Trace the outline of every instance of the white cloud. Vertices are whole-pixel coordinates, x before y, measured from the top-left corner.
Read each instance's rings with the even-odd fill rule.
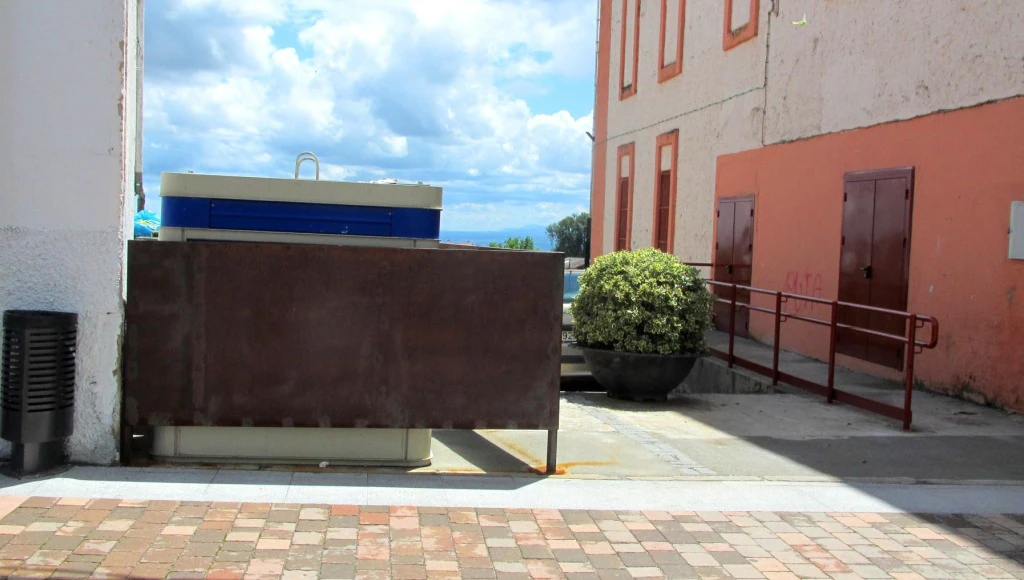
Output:
[[[506,227],[515,227],[538,224],[543,225],[553,223],[570,214],[590,211],[586,203],[567,203],[539,202],[527,203],[512,201],[501,201],[493,203],[463,203],[447,205],[444,211],[449,219],[446,225],[447,229],[463,231],[502,229]],[[494,227],[496,223],[510,225]]]
[[[469,229],[476,219],[487,226],[544,223],[585,207],[589,187],[591,115],[576,119],[568,111],[536,115],[525,101],[497,88],[506,79],[538,82],[547,76],[584,79],[593,75],[594,0],[379,0],[372,2],[341,0],[170,0],[146,5],[155,14],[147,24],[147,57],[145,94],[146,172],[183,170],[270,175],[291,174],[296,153],[308,149],[318,153],[326,179],[357,179],[390,176],[446,186],[445,226]]]
[[[354,173],[350,170],[334,164],[326,164],[320,163],[321,179],[330,180],[345,180],[351,178]]]
[[[287,3],[280,0],[246,0],[242,1],[224,0],[179,0],[171,3],[170,13],[187,15],[212,10],[223,13],[239,19],[248,21],[277,22],[284,20],[287,14]],[[152,3],[146,6],[152,7]]]

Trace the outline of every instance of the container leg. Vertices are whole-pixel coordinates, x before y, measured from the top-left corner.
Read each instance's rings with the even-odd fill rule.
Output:
[[[33,443],[17,443],[12,446],[10,469],[14,474],[25,475],[39,474],[64,466],[65,462],[64,440]]]
[[[134,459],[133,453],[134,437],[134,433],[132,428],[130,425],[123,423],[121,427],[120,448],[120,463],[124,466],[128,466],[132,464]]]
[[[547,459],[546,468],[546,473],[549,475],[555,475],[557,468],[557,436],[558,432],[557,428],[548,431]]]

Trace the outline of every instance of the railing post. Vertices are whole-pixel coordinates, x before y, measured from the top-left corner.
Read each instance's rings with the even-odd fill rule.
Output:
[[[828,382],[827,383],[827,402],[830,404],[834,402],[835,394],[834,376],[835,372],[836,344],[837,325],[838,313],[838,301],[832,301],[831,308],[829,351]]]
[[[772,369],[773,373],[773,386],[777,386],[779,381],[779,360],[780,346],[781,324],[782,292],[776,292],[775,310],[773,358],[773,365]]]
[[[905,356],[905,396],[903,414],[903,430],[909,432],[912,420],[912,393],[914,378],[914,365],[916,350],[917,315],[912,313],[909,318],[908,322],[907,339],[907,350]]]
[[[738,290],[736,284],[732,284],[732,289],[730,307],[730,324],[729,341],[728,364],[728,368],[732,368],[734,360],[734,348],[735,334],[736,314],[737,308],[736,301]]]

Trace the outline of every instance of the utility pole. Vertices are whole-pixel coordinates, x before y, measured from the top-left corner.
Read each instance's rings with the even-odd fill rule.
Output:
[[[143,183],[143,99],[144,43],[144,0],[137,0],[137,22],[136,57],[136,85],[137,97],[136,101],[135,180],[134,187],[137,204],[137,213],[145,210],[145,195]]]

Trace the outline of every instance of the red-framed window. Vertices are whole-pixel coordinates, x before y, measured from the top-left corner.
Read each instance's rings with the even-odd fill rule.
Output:
[[[655,152],[655,173],[654,218],[652,232],[652,246],[657,248],[666,253],[672,253],[674,245],[677,164],[678,160],[678,129],[657,136]]]
[[[755,37],[758,31],[760,0],[724,0],[724,17],[723,50],[727,51]]]
[[[622,0],[622,21],[620,51],[620,64],[619,99],[623,100],[635,94],[637,90],[639,50],[640,20],[640,0]]]
[[[661,0],[661,22],[659,46],[659,62],[658,83],[664,82],[682,73],[683,44],[684,37],[686,0]]]
[[[635,143],[629,143],[618,147],[617,154],[617,170],[615,206],[615,242],[614,251],[630,250],[631,244],[633,193],[634,186],[635,150]]]

